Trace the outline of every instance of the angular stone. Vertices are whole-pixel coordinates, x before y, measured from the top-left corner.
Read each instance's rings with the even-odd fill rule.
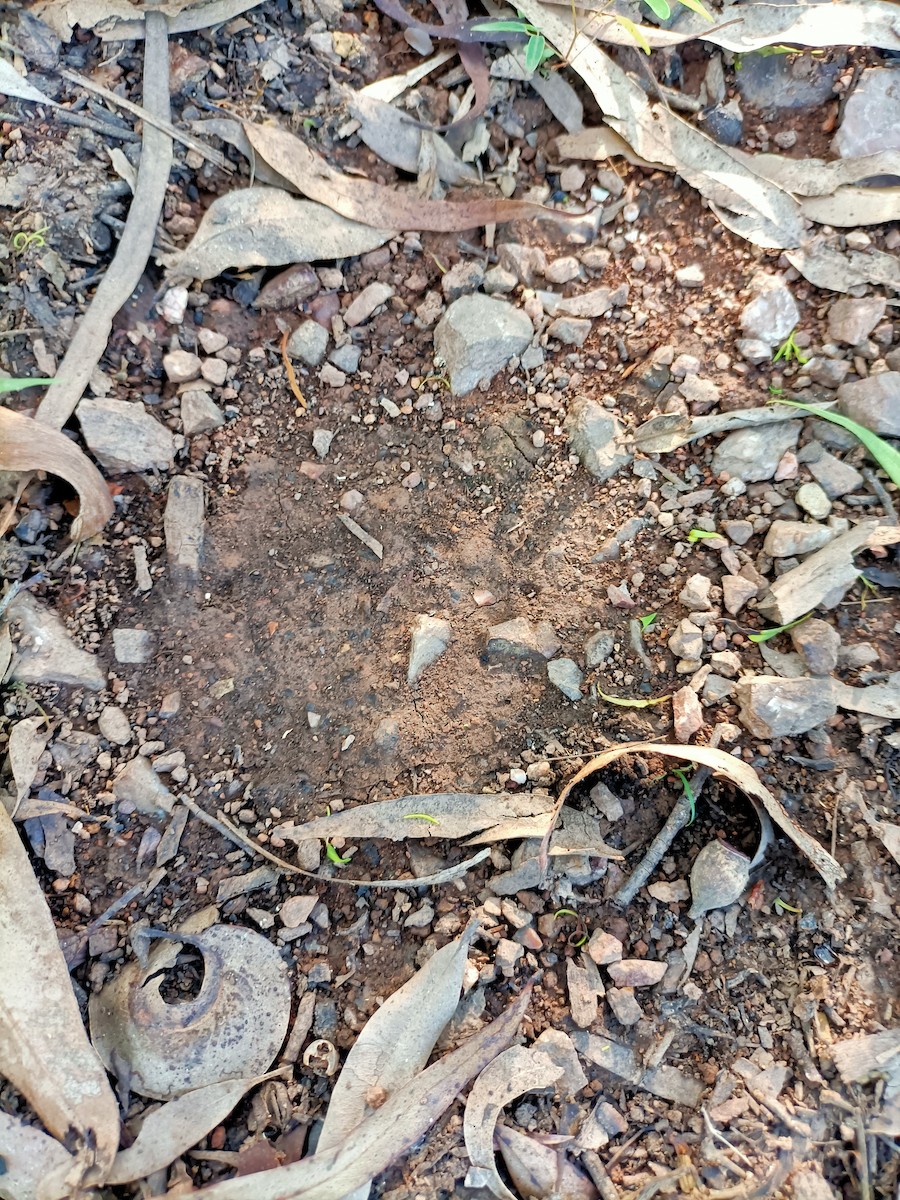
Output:
[[[772,479],[784,454],[797,446],[801,428],[800,422],[788,421],[783,423],[735,431],[727,435],[712,454],[712,469],[715,474],[737,478],[746,483],[763,481]]]
[[[838,411],[877,434],[900,438],[900,371],[888,371],[842,385],[838,391]]]
[[[841,646],[841,637],[837,630],[826,621],[816,618],[810,618],[791,630],[790,634],[794,647],[804,660],[811,676],[828,676],[835,670],[838,662]]]
[[[712,670],[727,679],[733,679],[737,677],[741,668],[741,658],[735,651],[722,651],[711,654],[709,662]]]
[[[634,995],[633,987],[621,988],[614,987],[607,990],[606,999],[615,1018],[622,1026],[629,1027],[636,1025],[642,1018],[644,1014]]]
[[[850,369],[851,364],[847,360],[817,357],[809,360],[803,367],[803,372],[815,383],[823,387],[834,389],[838,388],[844,381]]]
[[[705,723],[701,704],[696,693],[692,687],[686,685],[675,692],[672,699],[673,707],[673,725],[677,743],[686,744],[694,734],[700,730]]]
[[[610,630],[598,630],[586,640],[584,647],[585,663],[588,668],[599,666],[609,658],[613,651],[615,643],[615,633]]]
[[[722,578],[723,601],[726,612],[735,617],[749,601],[757,595],[758,585],[741,575],[727,575]]]
[[[435,329],[434,342],[436,355],[446,364],[453,396],[465,396],[481,383],[488,381],[507,365],[511,358],[521,354],[531,342],[534,328],[525,313],[502,300],[477,294],[461,297],[449,306]]]
[[[795,503],[816,521],[825,520],[831,511],[832,504],[825,490],[817,483],[805,483],[798,488],[794,496]]]
[[[579,701],[582,697],[581,685],[583,681],[583,674],[572,658],[563,658],[551,660],[547,666],[548,679],[571,701]]]
[[[190,389],[181,395],[181,412],[182,428],[185,436],[192,437],[204,434],[221,427],[225,422],[224,415],[206,391],[199,389]]]
[[[855,467],[839,458],[816,443],[810,443],[802,449],[813,457],[806,458],[805,464],[828,498],[833,500],[852,493],[859,489],[865,481],[863,476]]]
[[[175,798],[151,766],[146,757],[138,756],[130,761],[123,769],[113,783],[113,791],[118,801],[128,803],[140,814],[154,818],[161,818],[173,812]]]
[[[98,727],[102,736],[107,740],[118,745],[126,745],[132,740],[132,730],[127,717],[121,708],[116,705],[108,705],[101,711],[98,721]]]
[[[145,663],[151,660],[155,652],[156,640],[155,636],[151,631],[133,628],[121,628],[112,630],[112,636],[116,661],[125,664],[138,664]]]
[[[886,300],[882,297],[867,297],[865,298],[842,298],[833,302],[828,314],[828,333],[831,341],[856,346],[868,338],[872,331],[883,319],[886,311]]]
[[[9,670],[9,679],[27,684],[54,684],[86,688],[92,691],[101,691],[106,683],[106,673],[96,658],[75,644],[59,617],[24,590],[17,594],[7,607],[7,618],[18,626],[19,632]]]
[[[811,522],[777,520],[772,522],[763,544],[763,552],[774,558],[792,557],[811,553],[821,548],[834,538],[836,532],[827,526]]]
[[[191,381],[199,377],[201,370],[201,360],[197,355],[182,349],[177,349],[163,355],[163,368],[169,381],[179,384]]]
[[[201,374],[204,380],[216,386],[221,386],[225,383],[228,370],[228,364],[223,359],[213,357],[203,359],[201,365]]]
[[[576,964],[573,959],[567,959],[566,964],[566,975],[571,1019],[579,1029],[587,1029],[598,1019],[598,990],[595,981],[587,969]],[[596,973],[596,966],[592,968]]]
[[[288,339],[286,350],[290,356],[298,358],[308,366],[313,367],[319,366],[325,358],[329,339],[328,331],[315,320],[304,320],[293,332]]]
[[[228,344],[228,338],[223,334],[209,328],[204,327],[200,327],[197,332],[197,337],[203,350],[208,354],[212,355],[225,348]]]
[[[619,440],[624,432],[623,427],[598,401],[580,396],[571,404],[564,425],[572,451],[576,454],[585,470],[600,482],[604,482],[632,461],[632,455],[622,448]]]
[[[677,269],[675,273],[675,278],[678,285],[684,288],[703,288],[705,281],[705,272],[702,266],[698,264],[691,265]]]
[[[355,298],[343,313],[343,319],[346,326],[350,328],[357,326],[370,318],[378,307],[394,295],[394,289],[389,285],[379,282],[373,282],[363,289]]]
[[[547,330],[548,336],[558,341],[563,345],[572,345],[579,348],[583,345],[591,331],[592,323],[589,319],[581,319],[574,317],[559,317],[550,323]]]
[[[689,578],[679,594],[679,602],[693,612],[706,611],[711,609],[712,605],[709,599],[709,595],[712,582],[710,578],[698,573]]]
[[[740,315],[740,323],[748,338],[760,341],[769,346],[775,346],[784,341],[796,327],[800,318],[799,309],[783,277],[759,273],[751,283],[751,289],[755,294],[754,298],[745,306]]]
[[[414,684],[428,666],[439,658],[446,650],[452,638],[452,631],[449,621],[424,614],[419,614],[412,627],[411,647],[407,678],[408,684]]]
[[[668,640],[668,648],[678,659],[699,660],[702,654],[704,645],[702,631],[692,622],[685,617],[679,624],[675,632]]]
[[[479,289],[483,281],[485,272],[483,266],[475,260],[464,259],[455,263],[441,278],[441,289],[448,302],[452,302],[465,294],[473,293]]]
[[[592,934],[585,949],[590,958],[598,965],[607,965],[621,960],[623,956],[623,944],[618,938],[600,929],[596,929]]]
[[[489,655],[516,658],[549,659],[560,650],[560,643],[551,625],[546,621],[533,625],[527,618],[517,617],[489,628],[486,648]]]
[[[155,469],[170,470],[174,465],[175,442],[172,433],[147,412],[141,404],[106,398],[82,399],[76,411],[85,441],[92,453],[107,471],[114,474]]]
[[[735,692],[740,707],[739,720],[754,736],[768,739],[805,733],[829,720],[837,711],[829,680],[820,678],[806,679],[785,679],[775,676],[758,676],[738,682]]]
[[[176,476],[170,481],[164,517],[164,531],[167,557],[172,570],[196,574],[199,570],[205,534],[205,496],[203,480],[192,476]]]
[[[616,987],[642,987],[653,986],[661,981],[667,970],[667,962],[640,959],[629,959],[609,964],[607,970]]]
[[[850,158],[900,149],[900,71],[879,66],[863,71],[845,106],[841,123],[832,143],[834,151],[842,158]]]
[[[722,529],[726,536],[735,544],[739,546],[745,545],[754,534],[754,529],[753,525],[750,521],[742,520],[731,520],[723,522]]]

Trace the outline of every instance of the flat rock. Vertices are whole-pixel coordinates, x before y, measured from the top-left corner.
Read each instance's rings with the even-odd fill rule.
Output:
[[[195,354],[179,348],[168,353],[163,356],[162,365],[168,380],[176,384],[180,384],[197,379],[201,372],[201,359]]]
[[[228,340],[227,336],[213,329],[204,327],[200,327],[197,331],[197,337],[200,344],[206,353],[212,355],[224,349],[228,344]]]
[[[342,315],[345,325],[351,328],[357,326],[370,318],[378,307],[394,295],[394,289],[390,285],[380,282],[373,282],[363,289],[354,299]]]
[[[192,476],[176,476],[170,481],[164,517],[164,531],[167,557],[171,568],[177,573],[181,572],[193,575],[199,571],[205,533],[205,494],[203,480]]]
[[[407,678],[408,684],[414,684],[426,668],[438,659],[446,650],[452,638],[452,631],[449,621],[420,613],[416,618],[412,628],[411,647]]]
[[[629,1027],[636,1025],[643,1017],[643,1011],[634,996],[634,989],[630,987],[620,988],[613,987],[606,991],[606,1000],[615,1018],[622,1026]]]
[[[134,810],[143,815],[155,818],[161,818],[173,812],[175,798],[154,770],[146,758],[139,756],[129,761],[114,781],[112,789],[118,801],[132,805]]]
[[[726,436],[713,453],[712,469],[715,474],[739,479],[746,483],[763,481],[772,479],[784,454],[797,446],[801,428],[800,422],[788,421],[783,423],[734,431]]]
[[[790,635],[795,649],[802,657],[811,675],[816,676],[826,676],[831,674],[837,666],[841,644],[841,637],[837,630],[827,622],[817,618],[810,618],[791,630]]]
[[[132,730],[127,717],[121,708],[116,705],[108,705],[101,711],[98,721],[98,727],[102,736],[107,740],[117,745],[126,745],[132,740]]]
[[[739,720],[754,736],[767,739],[792,736],[813,730],[836,714],[837,706],[832,692],[830,680],[821,678],[784,679],[776,676],[758,676],[738,681],[734,694],[740,707]]]
[[[776,520],[771,524],[763,544],[763,552],[774,558],[792,557],[811,553],[825,546],[835,535],[835,531],[827,526],[812,522]]]
[[[883,320],[886,310],[886,300],[882,297],[868,297],[864,298],[840,298],[832,304],[828,314],[828,330],[830,341],[855,346],[867,339],[872,331]]]
[[[436,355],[443,360],[449,375],[452,395],[465,396],[481,383],[489,381],[514,357],[521,354],[531,342],[534,331],[530,320],[525,313],[504,301],[478,294],[462,296],[449,306],[435,329],[434,342]]]
[[[171,470],[174,465],[175,442],[172,433],[145,410],[142,404],[107,398],[82,399],[76,411],[85,441],[91,452],[106,470],[113,474],[149,470]]]
[[[319,366],[325,358],[329,339],[328,331],[315,320],[306,319],[302,322],[289,337],[286,348],[288,354],[299,359],[308,366],[313,367]]]
[[[627,987],[631,988],[653,986],[661,981],[667,970],[667,962],[639,959],[624,959],[608,964],[607,970],[615,985],[620,988]]]
[[[704,647],[702,630],[691,621],[686,618],[679,622],[677,629],[668,640],[668,646],[671,652],[679,659],[694,660],[700,660]]]
[[[833,500],[857,491],[865,482],[861,472],[817,443],[810,443],[803,447],[805,465],[828,498]]]
[[[527,618],[518,617],[488,628],[487,653],[499,657],[542,659],[549,659],[560,650],[560,643],[551,625],[545,621],[534,625]]]
[[[817,483],[805,483],[798,488],[794,496],[795,503],[816,521],[825,520],[831,511],[832,504],[825,490]]]
[[[598,965],[606,965],[619,961],[623,958],[623,943],[613,935],[597,928],[592,934],[585,949],[590,958]]]
[[[599,666],[609,658],[613,651],[615,644],[615,633],[611,630],[599,630],[592,634],[586,641],[584,645],[584,652],[586,667],[591,668]]]
[[[841,123],[832,143],[834,151],[842,158],[862,156],[900,148],[900,73],[896,68],[890,69],[881,66],[864,70],[846,102]]]
[[[597,983],[586,968],[578,966],[573,959],[567,959],[566,964],[566,975],[571,1019],[579,1029],[587,1029],[597,1020],[599,1008]]]
[[[583,680],[583,674],[577,664],[570,658],[563,657],[548,662],[547,671],[549,680],[570,700],[575,701],[582,699],[581,687]]]
[[[838,411],[877,434],[900,438],[900,371],[887,371],[859,380],[843,384],[838,391]]]
[[[55,684],[86,688],[92,691],[101,691],[106,683],[106,674],[95,657],[76,645],[55,613],[35,599],[27,592],[20,592],[10,603],[7,610],[9,621],[18,624],[19,632],[10,667],[10,679],[27,684]]]
[[[604,482],[632,461],[632,455],[621,448],[620,439],[624,433],[623,426],[599,402],[585,397],[579,397],[570,406],[564,425],[572,452],[576,454],[585,470],[600,482]]]
[[[549,337],[554,339],[565,345],[582,346],[590,333],[593,323],[588,319],[582,319],[574,317],[558,317],[548,326],[547,333]]]
[[[745,520],[737,519],[723,522],[722,528],[725,535],[735,544],[739,546],[745,545],[754,534],[754,528],[752,522]]]
[[[199,389],[189,389],[181,395],[181,412],[182,428],[185,436],[192,437],[211,432],[225,424],[225,416],[206,391]]]
[[[156,645],[155,635],[150,631],[142,629],[130,628],[119,628],[112,631],[113,644],[116,661],[125,664],[137,664],[149,662],[153,657]]]
[[[679,594],[679,602],[693,612],[707,611],[711,609],[712,605],[709,598],[712,582],[710,578],[698,573],[689,578]]]
[[[757,595],[759,586],[751,580],[741,575],[727,575],[722,578],[723,601],[726,612],[735,617],[747,603]]]
[[[750,284],[755,296],[743,309],[740,315],[740,325],[749,339],[761,341],[771,348],[783,342],[796,327],[800,318],[799,309],[785,280],[780,276],[758,273]]]
[[[692,736],[702,728],[705,722],[702,707],[696,692],[688,685],[677,690],[672,698],[673,708],[673,722],[675,735],[677,742],[684,744],[688,742]]]

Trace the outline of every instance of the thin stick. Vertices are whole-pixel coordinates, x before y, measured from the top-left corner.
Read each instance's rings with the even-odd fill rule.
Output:
[[[596,1186],[602,1200],[619,1200],[619,1193],[597,1153],[593,1151],[585,1150],[580,1153],[581,1161],[587,1173]]]

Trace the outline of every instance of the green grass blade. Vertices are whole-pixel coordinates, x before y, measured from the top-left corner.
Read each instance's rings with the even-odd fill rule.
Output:
[[[712,16],[702,3],[698,0],[678,0],[683,6],[695,12],[703,17],[711,23],[714,20]]]
[[[885,471],[893,483],[900,488],[900,451],[866,427],[859,424],[842,414],[779,397],[778,403],[797,408],[813,416],[826,420],[843,428],[859,440],[871,456]]]
[[[527,23],[522,19],[494,20],[480,21],[472,25],[471,29],[475,32],[506,33],[522,33],[527,32]]]
[[[543,34],[538,34],[530,36],[526,46],[524,61],[526,71],[530,73],[534,73],[545,59],[546,42]]]
[[[782,633],[795,627],[808,619],[812,614],[808,613],[803,616],[789,623],[760,631],[755,633],[749,633],[747,636],[750,641],[758,644],[768,641]]]
[[[671,15],[671,9],[668,0],[644,0],[647,5],[659,19],[663,21],[668,20]]]
[[[52,384],[56,380],[44,378],[25,379],[19,378],[9,378],[7,379],[0,379],[0,394],[10,393],[38,386],[42,386]]]
[[[614,18],[626,31],[634,40],[638,47],[644,51],[649,56],[651,53],[651,47],[640,28],[632,21],[620,15],[613,13]]]

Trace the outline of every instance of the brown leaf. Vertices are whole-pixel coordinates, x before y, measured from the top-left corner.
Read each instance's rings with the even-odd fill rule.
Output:
[[[544,218],[569,223],[579,215],[559,212],[531,202],[499,199],[448,201],[424,201],[412,190],[394,190],[358,177],[349,177],[334,169],[302,140],[273,124],[261,125],[245,123],[247,137],[256,153],[307,197],[327,206],[344,217],[372,227],[402,231],[462,232],[478,226],[515,220]]]
[[[102,529],[113,513],[113,503],[102,476],[79,447],[63,434],[26,416],[5,408],[0,408],[0,470],[24,472],[42,470],[63,478],[79,493],[81,514],[73,521],[71,535],[75,541],[91,537]]]

